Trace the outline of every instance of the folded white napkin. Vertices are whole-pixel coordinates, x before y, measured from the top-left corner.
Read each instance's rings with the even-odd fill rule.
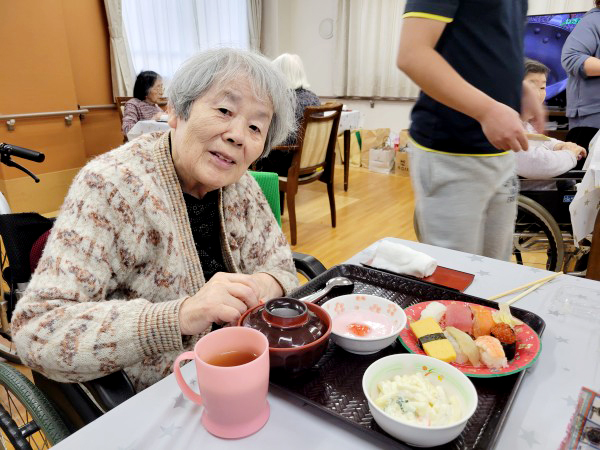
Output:
[[[377,248],[371,266],[403,274],[405,274],[421,278],[429,276],[434,272],[437,266],[436,260],[425,254],[414,250],[404,245],[383,240]]]

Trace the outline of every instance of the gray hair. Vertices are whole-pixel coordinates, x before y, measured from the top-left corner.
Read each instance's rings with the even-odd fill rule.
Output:
[[[273,65],[279,69],[283,73],[287,80],[289,89],[310,88],[301,58],[295,54],[285,53],[273,60]]]
[[[235,79],[246,78],[252,87],[254,95],[259,99],[270,101],[273,108],[273,114],[267,135],[263,152],[261,157],[266,156],[272,147],[280,144],[296,127],[294,114],[295,96],[294,92],[288,89],[286,81],[280,73],[274,69],[269,60],[259,54],[237,49],[225,48],[219,48],[203,52],[190,58],[177,70],[170,83],[167,92],[169,103],[178,117],[186,121],[189,119],[191,108],[193,103],[215,85],[225,85]]]

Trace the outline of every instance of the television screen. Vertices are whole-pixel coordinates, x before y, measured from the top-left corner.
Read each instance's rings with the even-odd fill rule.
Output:
[[[567,81],[567,75],[561,64],[561,53],[563,45],[567,37],[586,12],[576,12],[568,13],[528,16],[525,33],[524,51],[526,56],[541,62],[550,69],[547,85],[546,103],[549,107],[566,108],[566,97],[565,92]]]

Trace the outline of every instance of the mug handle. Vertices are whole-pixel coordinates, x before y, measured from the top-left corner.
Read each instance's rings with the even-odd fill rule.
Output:
[[[188,385],[181,374],[180,363],[185,360],[195,360],[195,355],[193,351],[189,351],[183,353],[176,358],[173,369],[178,384],[183,393],[191,400],[200,405],[202,405],[202,401],[201,396],[193,391]]]

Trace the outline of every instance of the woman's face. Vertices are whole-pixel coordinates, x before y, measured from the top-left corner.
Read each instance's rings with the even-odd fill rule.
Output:
[[[154,83],[152,87],[148,91],[146,98],[146,100],[151,103],[155,103],[155,104],[159,102],[163,95],[163,83],[161,78],[157,78]]]
[[[208,192],[237,182],[252,163],[260,156],[263,151],[273,112],[271,103],[255,97],[247,80],[240,79],[223,86],[214,86],[192,104],[189,119],[185,121],[175,115],[174,111],[170,110],[168,123],[172,129],[172,148],[174,165],[184,191],[200,199]]]

